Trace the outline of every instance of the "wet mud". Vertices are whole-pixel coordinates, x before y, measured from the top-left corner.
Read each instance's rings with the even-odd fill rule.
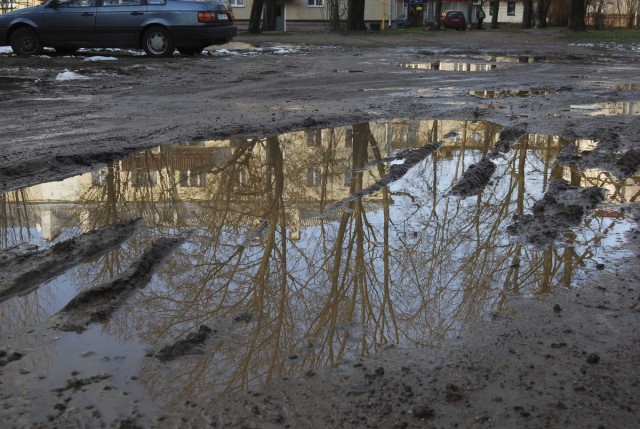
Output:
[[[638,128],[633,107],[616,102],[637,89],[637,54],[567,45],[564,39],[544,46],[549,31],[484,32],[338,36],[313,33],[295,49],[271,48],[261,60],[251,47],[155,61],[120,53],[111,65],[84,64],[83,57],[22,59],[3,54],[2,63],[43,82],[0,81],[10,96],[0,103],[6,118],[0,169],[1,204],[0,244],[12,257],[34,252],[81,230],[143,216],[147,223],[107,251],[1,302],[0,417],[10,428],[57,427],[393,428],[444,427],[632,427],[638,419],[638,380],[634,357],[638,318],[637,273]],[[160,252],[150,277],[132,273],[158,237],[186,236],[180,252]],[[92,81],[54,81],[61,70],[76,70]],[[247,38],[277,44],[299,36],[266,34]],[[399,69],[398,64],[421,64],[427,54],[429,71]],[[461,196],[482,193],[482,198],[451,198],[453,188]],[[133,147],[150,150],[120,159]],[[212,100],[219,100],[226,108],[211,111]],[[37,267],[37,257],[24,262]]]
[[[97,257],[117,246],[132,236],[142,221],[138,220],[125,221],[97,229],[65,241],[57,243],[50,248],[42,250],[33,247],[22,253],[20,252],[21,246],[5,249],[0,254],[0,303],[19,294],[31,292],[42,283],[57,276],[76,265]]]
[[[526,242],[540,246],[547,245],[557,239],[560,234],[569,228],[574,227],[580,224],[587,211],[593,209],[605,199],[605,191],[601,188],[597,187],[581,188],[570,185],[566,180],[557,180],[551,182],[542,200],[538,201],[533,205],[532,213],[517,217],[516,222],[507,227],[507,232],[520,237]]]
[[[174,343],[163,347],[156,352],[151,352],[147,354],[147,357],[154,357],[164,362],[171,361],[184,356],[196,354],[201,354],[204,352],[203,347],[208,338],[214,335],[217,331],[205,325],[201,325],[196,332],[189,333],[186,338],[178,340]]]
[[[482,161],[469,167],[462,177],[452,188],[450,194],[454,196],[467,197],[478,194],[483,191],[488,184],[496,169],[496,165],[485,157]]]
[[[527,124],[519,124],[514,126],[508,127],[501,131],[499,135],[494,149],[491,154],[491,157],[495,158],[501,153],[503,154],[509,152],[514,144],[521,138],[525,135],[526,131]]]
[[[183,243],[184,238],[160,238],[152,243],[139,260],[133,263],[129,269],[108,283],[85,291],[75,297],[54,316],[51,320],[54,329],[65,331],[83,332],[92,323],[104,323],[108,321],[113,313],[123,306],[129,298],[136,290],[144,288],[150,279],[155,267],[171,254],[174,249]]]

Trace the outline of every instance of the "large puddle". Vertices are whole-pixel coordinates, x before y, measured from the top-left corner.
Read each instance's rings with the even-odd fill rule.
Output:
[[[38,395],[58,388],[63,398],[71,379],[99,385],[95,402],[104,394],[126,407],[134,397],[140,403],[161,398],[173,407],[195,400],[212,399],[290,374],[300,374],[394,344],[407,347],[428,347],[457,335],[465,322],[480,319],[503,307],[507,295],[534,295],[574,286],[626,254],[619,247],[631,225],[617,205],[637,199],[640,194],[638,174],[621,179],[606,171],[561,166],[553,161],[568,146],[590,151],[596,143],[590,140],[567,141],[557,137],[518,132],[507,135],[499,125],[483,122],[397,120],[323,129],[311,129],[264,138],[213,140],[157,148],[131,156],[90,173],[0,195],[2,248],[18,252],[48,247],[88,231],[127,219],[144,218],[130,238],[101,256],[75,266],[39,287],[5,299],[0,305],[3,344],[24,354],[20,361],[6,367],[4,371],[19,392],[28,384],[28,408],[36,420],[56,411]],[[158,237],[181,236],[186,240],[129,297],[123,305],[77,333],[57,330],[50,320],[77,294],[110,281],[127,270]],[[525,217],[559,179],[578,192],[595,185],[606,190],[606,202],[590,208],[548,242],[528,241],[527,236],[508,235],[516,216]],[[460,190],[459,181],[470,167],[490,158],[494,168],[477,182],[479,190]],[[514,143],[495,151],[497,139]]]

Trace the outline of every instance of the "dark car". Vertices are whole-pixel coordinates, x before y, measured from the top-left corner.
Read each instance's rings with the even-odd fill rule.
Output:
[[[53,47],[57,52],[66,54],[75,52],[79,48],[143,48],[148,55],[154,57],[170,57],[176,49],[184,55],[198,54],[207,46],[226,43],[237,34],[232,8],[226,0],[49,0],[41,5],[17,10],[0,15],[0,46],[10,45],[17,56],[39,55],[45,47]]]
[[[465,16],[463,12],[459,10],[450,10],[448,11],[443,11],[441,17],[441,25],[445,28],[460,30],[466,30],[467,23]]]

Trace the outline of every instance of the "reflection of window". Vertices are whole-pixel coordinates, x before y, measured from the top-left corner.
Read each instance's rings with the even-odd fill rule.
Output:
[[[345,147],[348,148],[353,147],[353,131],[352,127],[347,127],[345,130]]]
[[[495,6],[495,2],[490,2],[489,5],[489,15],[493,15]]]
[[[96,0],[59,0],[57,7],[61,8],[78,7],[95,7],[96,3]]]
[[[231,6],[236,7],[244,7],[244,0],[230,0],[230,2]]]
[[[324,0],[308,0],[308,6],[311,7],[322,7],[324,3]]]
[[[319,169],[313,168],[308,168],[307,171],[307,186],[312,187],[317,187],[321,185],[322,181],[322,177],[321,172]]]
[[[318,129],[317,130],[307,131],[306,132],[307,146],[319,146],[321,143],[322,130]]]
[[[192,170],[185,170],[180,172],[180,186],[185,187],[202,187],[206,185],[206,174],[204,171]]]
[[[142,4],[142,0],[103,0],[103,6],[138,6]]]
[[[154,171],[149,171],[141,169],[137,169],[132,171],[131,176],[131,186],[136,187],[151,186],[155,186],[157,183],[157,173]]]
[[[108,170],[106,167],[101,169],[100,170],[91,172],[91,178],[92,186],[103,186],[106,184],[106,180],[108,172]]]
[[[507,15],[512,16],[516,15],[515,14],[515,6],[516,6],[515,2],[508,2],[507,5]]]
[[[344,185],[348,187],[351,185],[353,174],[351,170],[347,170],[344,175]]]

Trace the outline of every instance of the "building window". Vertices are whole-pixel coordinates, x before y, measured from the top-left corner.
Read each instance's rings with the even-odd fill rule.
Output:
[[[104,186],[107,184],[108,168],[104,167],[106,168],[99,169],[101,170],[91,172],[91,176],[92,186]]]
[[[230,3],[232,7],[244,7],[244,0],[230,0]]]
[[[310,187],[318,187],[321,185],[322,181],[322,175],[320,170],[318,169],[312,168],[308,168],[307,171],[307,186]]]
[[[136,169],[131,172],[131,178],[130,182],[132,187],[147,187],[156,186],[158,181],[157,178],[157,172],[153,171],[149,171],[141,169]]]
[[[180,183],[181,187],[204,187],[206,184],[206,172],[203,171],[193,170],[180,171]]]
[[[308,6],[311,7],[323,7],[324,3],[324,0],[308,0]]]
[[[515,16],[515,2],[508,2],[507,5],[507,15],[510,16]]]

